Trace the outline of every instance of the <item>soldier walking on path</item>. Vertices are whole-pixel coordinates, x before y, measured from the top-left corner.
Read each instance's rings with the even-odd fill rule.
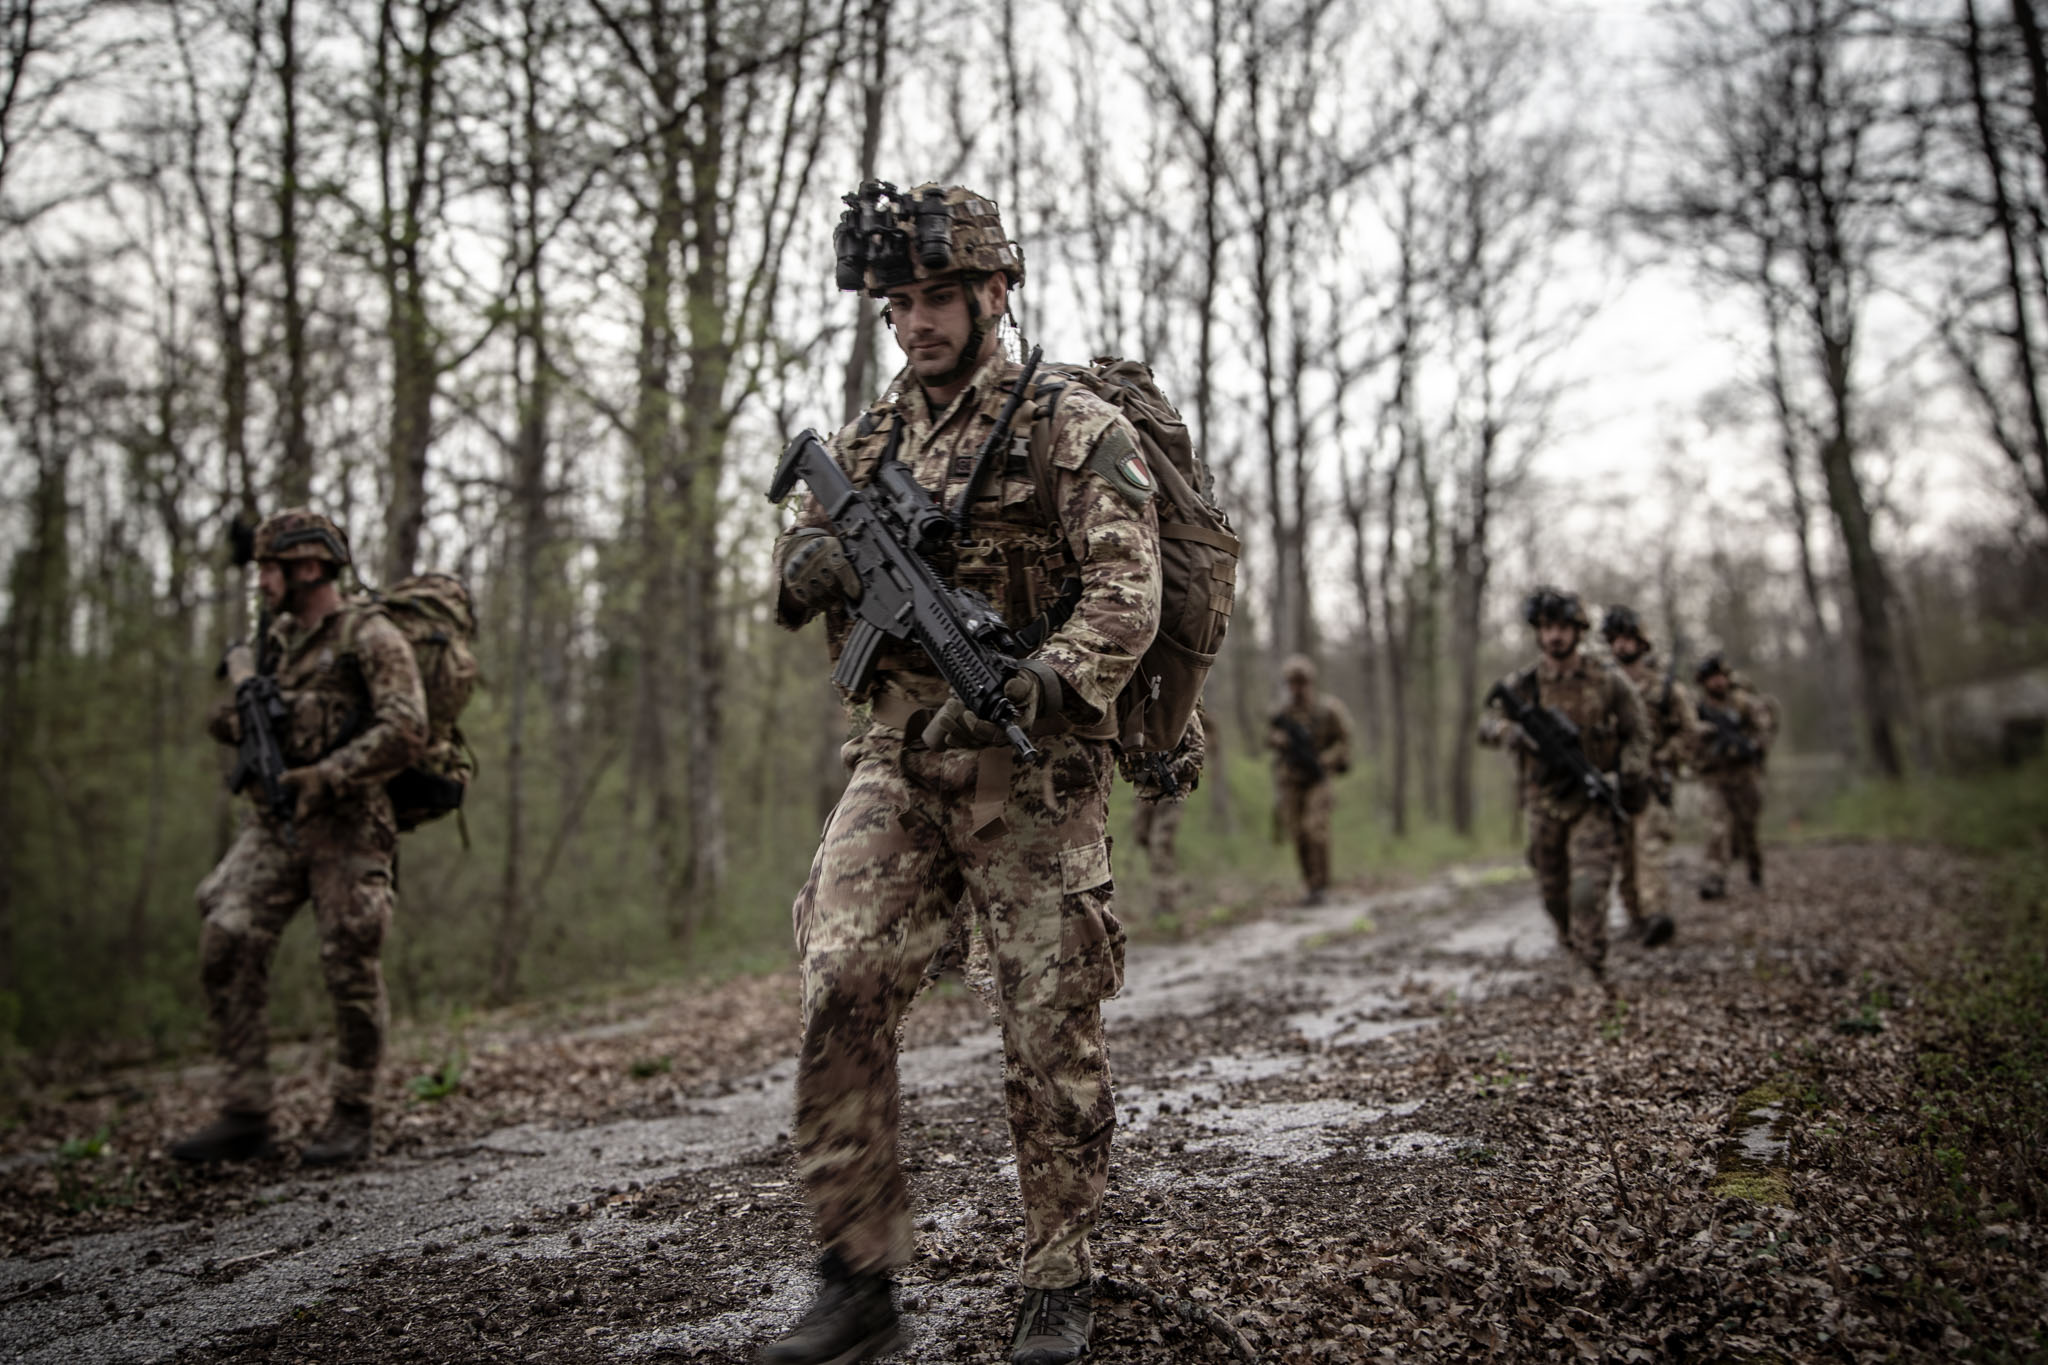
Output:
[[[1717,652],[1702,660],[1695,674],[1702,693],[1697,706],[1698,725],[1692,763],[1710,795],[1706,875],[1698,890],[1702,900],[1718,899],[1726,895],[1728,865],[1736,858],[1743,860],[1751,886],[1762,886],[1763,864],[1757,829],[1763,801],[1762,776],[1775,729],[1774,710],[1767,699],[1737,679]]]
[[[1497,685],[1480,720],[1480,744],[1508,749],[1515,754],[1523,777],[1522,798],[1529,825],[1527,856],[1559,938],[1604,986],[1608,891],[1619,860],[1629,810],[1640,810],[1649,796],[1650,727],[1637,691],[1620,672],[1585,653],[1580,644],[1590,623],[1576,594],[1541,586],[1526,601],[1523,615],[1536,634],[1539,659]],[[1509,703],[1550,732],[1550,746],[1509,716]]]
[[[1676,928],[1669,912],[1668,856],[1673,836],[1673,803],[1677,770],[1693,751],[1697,723],[1688,689],[1674,678],[1675,659],[1662,659],[1643,630],[1637,613],[1627,606],[1613,606],[1604,614],[1601,628],[1614,659],[1642,699],[1650,727],[1652,800],[1633,816],[1625,831],[1620,861],[1620,893],[1632,937],[1653,948],[1669,941]]]
[[[246,1158],[270,1149],[272,1084],[267,1064],[267,1006],[270,970],[279,935],[299,906],[311,899],[319,931],[321,968],[336,1011],[338,1061],[328,1122],[300,1156],[309,1165],[359,1161],[371,1152],[374,1087],[387,1024],[387,1003],[379,956],[392,913],[397,825],[385,784],[420,756],[429,735],[426,702],[413,650],[401,631],[371,604],[343,601],[337,582],[351,555],[339,527],[318,513],[299,508],[276,514],[255,531],[254,552],[269,627],[253,655],[246,645],[231,649],[224,666],[239,689],[275,687],[271,737],[284,766],[277,802],[256,800],[225,857],[200,884],[202,981],[226,1076],[217,1120],[169,1149],[178,1160],[201,1162]],[[209,732],[223,744],[242,745],[250,711],[228,701],[214,711]]]
[[[942,505],[969,512],[951,543],[927,558],[950,587],[982,590],[1010,625],[1039,642],[1003,688],[1043,762],[1022,763],[1001,731],[966,708],[921,649],[884,641],[860,700],[872,702],[874,724],[842,751],[851,774],[793,910],[805,1013],[792,1143],[823,1254],[817,1295],[795,1328],[760,1352],[773,1365],[851,1364],[901,1343],[892,1276],[914,1253],[908,1193],[898,1157],[897,1027],[964,891],[971,899],[993,966],[1004,1049],[1005,1092],[1024,1208],[1023,1299],[1009,1349],[1014,1365],[1055,1365],[1084,1355],[1092,1328],[1090,1235],[1106,1184],[1114,1111],[1099,1002],[1121,987],[1124,934],[1114,915],[1106,825],[1115,701],[1156,632],[1161,574],[1151,479],[1124,417],[1076,385],[1059,397],[1044,468],[1005,443],[985,485],[970,487],[981,451],[1022,373],[1004,354],[999,329],[1025,266],[991,202],[961,187],[922,186],[906,195],[870,182],[841,224],[839,284],[877,296],[908,363],[879,403],[832,439],[831,452],[858,488],[895,460]],[[776,544],[779,620],[794,629],[821,613],[835,660],[849,637],[849,606],[866,590],[814,497]]]
[[[1276,836],[1293,839],[1306,887],[1304,904],[1321,904],[1331,880],[1331,848],[1334,801],[1332,779],[1349,770],[1352,726],[1348,711],[1339,699],[1316,690],[1316,665],[1304,655],[1293,655],[1283,665],[1282,674],[1287,701],[1271,720],[1266,743],[1274,755]]]

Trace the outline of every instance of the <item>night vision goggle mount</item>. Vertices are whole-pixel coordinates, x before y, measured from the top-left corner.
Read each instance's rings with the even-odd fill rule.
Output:
[[[846,207],[834,232],[837,287],[842,290],[885,289],[912,282],[920,268],[928,275],[953,269],[955,261],[952,211],[941,188],[929,188],[914,196],[885,181],[865,181],[856,193],[841,197]]]

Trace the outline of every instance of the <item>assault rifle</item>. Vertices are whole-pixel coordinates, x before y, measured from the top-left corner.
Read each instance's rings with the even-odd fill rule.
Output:
[[[1509,720],[1516,724],[1534,745],[1548,783],[1560,796],[1580,791],[1596,805],[1605,807],[1617,821],[1626,824],[1629,818],[1616,789],[1585,755],[1578,726],[1553,708],[1524,703],[1504,681],[1495,683],[1488,695],[1487,702],[1499,701]]]
[[[986,597],[942,582],[925,557],[952,543],[954,522],[894,455],[902,427],[893,430],[870,489],[855,486],[814,430],[804,430],[790,442],[766,494],[771,501],[783,502],[801,479],[821,505],[862,585],[861,597],[849,607],[856,620],[832,676],[837,685],[856,694],[868,686],[883,639],[918,644],[953,691],[979,719],[1002,729],[1019,759],[1036,763],[1041,756],[1021,727],[1016,706],[1002,691],[1026,651]]]
[[[255,783],[260,803],[281,826],[287,846],[297,847],[293,818],[295,795],[282,779],[288,767],[276,737],[277,729],[285,723],[289,715],[274,676],[258,671],[246,657],[245,647],[236,647],[223,660],[222,669],[235,684],[235,700],[240,736],[235,765],[228,779],[229,792],[239,794]]]
[[[1273,716],[1271,724],[1282,731],[1285,741],[1282,751],[1283,760],[1305,784],[1312,785],[1323,781],[1327,774],[1308,728],[1299,720],[1281,711]]]
[[[253,783],[259,787],[261,804],[281,826],[286,846],[297,848],[294,823],[295,795],[281,780],[288,767],[275,735],[290,716],[274,677],[260,666],[253,650],[237,644],[226,652],[217,671],[234,685],[240,736],[235,765],[227,781],[229,792],[239,795]],[[228,534],[231,565],[244,569],[254,561],[255,526],[238,515],[231,523]],[[263,649],[268,636],[269,612],[259,609],[256,619],[257,650]]]
[[[1756,741],[1743,732],[1739,715],[1733,710],[1702,700],[1697,707],[1699,717],[1714,727],[1709,749],[1715,757],[1724,761],[1740,764],[1761,763],[1764,753]]]

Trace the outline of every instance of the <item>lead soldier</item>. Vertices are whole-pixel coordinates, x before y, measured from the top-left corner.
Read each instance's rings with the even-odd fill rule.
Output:
[[[1059,398],[1045,479],[1015,450],[971,500],[969,526],[937,568],[952,586],[979,589],[1038,644],[1004,686],[1044,763],[1020,764],[1002,733],[967,710],[919,649],[885,646],[863,700],[872,703],[874,724],[842,751],[851,774],[794,908],[805,1018],[796,1085],[795,1158],[823,1250],[817,1296],[793,1330],[761,1351],[773,1365],[864,1361],[901,1342],[892,1274],[914,1251],[908,1196],[898,1157],[897,1027],[963,893],[970,899],[992,962],[1005,1057],[1005,1090],[1025,1215],[1021,1303],[1009,1349],[1015,1365],[1056,1365],[1085,1353],[1092,1327],[1090,1236],[1106,1184],[1114,1111],[1099,1003],[1121,986],[1124,934],[1112,912],[1106,820],[1115,701],[1154,635],[1161,575],[1151,480],[1125,419],[1076,385]],[[875,407],[836,435],[830,448],[856,485],[868,484],[883,459],[896,458],[945,506],[954,506],[1021,370],[1004,355],[999,328],[1025,266],[991,202],[961,187],[921,186],[906,197],[872,182],[851,202],[874,233],[842,238],[840,285],[877,296],[908,363]],[[836,659],[861,585],[819,504],[812,498],[777,544],[779,621],[793,629],[821,614]]]

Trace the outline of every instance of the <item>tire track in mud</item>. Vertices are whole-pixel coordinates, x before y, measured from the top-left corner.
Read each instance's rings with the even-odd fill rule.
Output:
[[[528,1124],[438,1152],[392,1157],[342,1179],[284,1179],[259,1190],[246,1213],[75,1238],[59,1259],[0,1261],[0,1356],[22,1361],[284,1358],[314,1340],[391,1359],[742,1358],[808,1300],[812,1251],[785,1155],[791,1064],[784,1061],[668,1116],[569,1128]],[[1151,1229],[1200,1221],[1208,1202],[1224,1210],[1238,1187],[1345,1153],[1389,1162],[1442,1160],[1453,1140],[1427,1128],[1427,1101],[1379,1105],[1324,1090],[1331,1056],[1429,1029],[1447,1007],[1515,987],[1555,956],[1553,933],[1522,883],[1461,873],[1413,890],[1347,899],[1235,928],[1199,942],[1132,949],[1123,996],[1106,1006],[1121,1119],[1101,1256],[1145,1256]],[[903,1054],[905,1161],[911,1172],[922,1256],[902,1277],[917,1359],[981,1359],[1006,1331],[1019,1210],[1000,1102],[1000,1050],[991,1028]],[[1145,1347],[1159,1334],[1137,1318],[1103,1323],[1107,1346],[1127,1329]]]

